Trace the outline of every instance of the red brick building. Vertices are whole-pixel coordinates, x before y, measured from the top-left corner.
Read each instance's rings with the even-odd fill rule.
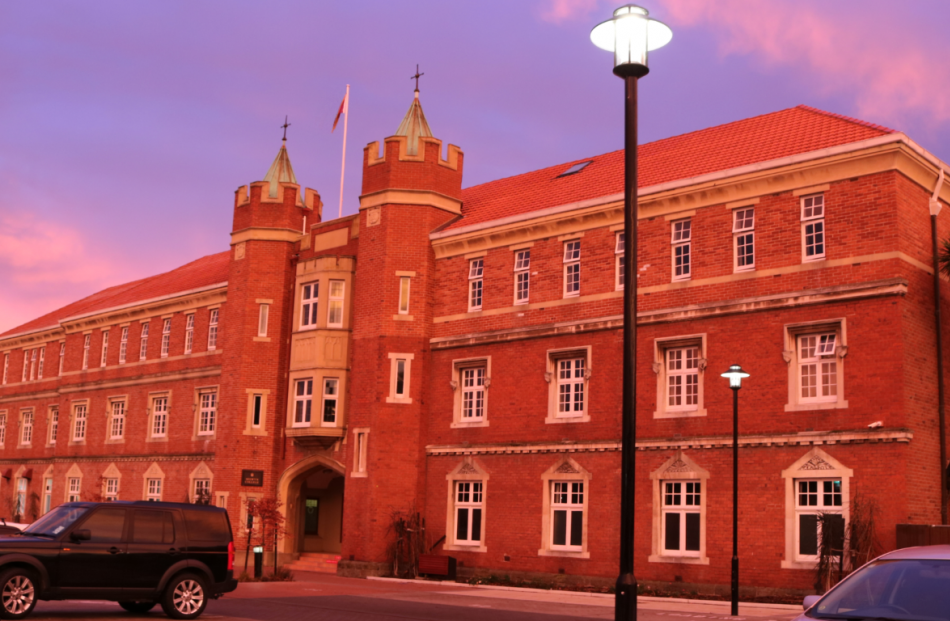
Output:
[[[322,222],[320,195],[299,186],[283,146],[264,180],[236,190],[231,249],[158,276],[114,287],[0,335],[0,513],[29,521],[65,500],[97,498],[191,500],[205,491],[241,525],[245,498],[275,496],[283,501],[290,531],[280,548],[287,559],[309,551],[340,555],[342,572],[377,572],[387,560],[393,512],[420,512],[433,548],[478,571],[528,572],[614,578],[619,528],[623,152],[610,153],[462,189],[463,153],[433,137],[416,97],[396,135],[365,147],[359,215]],[[940,523],[941,509],[931,211],[950,201],[950,187],[941,185],[943,164],[902,133],[806,107],[798,107],[640,146],[639,335],[636,573],[641,580],[723,585],[729,582],[731,547],[731,392],[720,374],[736,362],[751,373],[740,394],[740,549],[744,585],[807,589],[813,583],[819,512],[839,513],[847,523],[855,497],[876,503],[880,549],[894,547],[896,523]],[[950,236],[948,214],[939,211],[939,236]]]

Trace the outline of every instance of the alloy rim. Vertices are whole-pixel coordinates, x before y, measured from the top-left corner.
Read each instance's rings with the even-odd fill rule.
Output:
[[[15,614],[21,614],[27,611],[33,603],[35,593],[33,583],[28,577],[22,575],[18,575],[11,578],[4,586],[2,592],[2,603],[4,608],[8,613]]]
[[[181,581],[175,588],[173,594],[173,601],[175,609],[182,614],[188,615],[196,613],[202,605],[203,599],[203,590],[199,583],[191,579]]]

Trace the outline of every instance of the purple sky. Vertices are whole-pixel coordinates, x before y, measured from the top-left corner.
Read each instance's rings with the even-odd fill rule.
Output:
[[[228,247],[234,189],[263,177],[278,149],[284,115],[290,115],[288,148],[299,182],[322,193],[327,219],[336,216],[343,128],[329,131],[348,82],[351,98],[344,214],[356,212],[363,146],[392,134],[411,102],[415,64],[422,65],[421,98],[434,135],[464,149],[465,186],[622,148],[622,83],[611,74],[612,56],[593,47],[587,33],[620,3],[597,0],[362,1],[358,2],[141,1],[39,2],[5,0],[0,7],[0,332],[104,287],[164,271]],[[941,27],[950,22],[950,1],[835,0],[648,0],[643,5],[675,30],[671,45],[651,55],[651,74],[641,83],[641,141],[646,142],[803,103],[899,129],[946,162],[950,160],[950,43]]]

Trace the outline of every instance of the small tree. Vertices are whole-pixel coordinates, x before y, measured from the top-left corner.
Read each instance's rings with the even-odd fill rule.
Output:
[[[276,571],[277,563],[278,543],[286,534],[284,523],[285,519],[280,510],[282,503],[275,498],[267,498],[259,499],[247,498],[246,505],[247,516],[252,516],[254,520],[254,528],[251,535],[251,541],[265,547],[269,541],[273,541],[275,558],[274,562]]]
[[[820,536],[818,562],[816,568],[816,591],[824,593],[850,573],[876,556],[878,552],[878,548],[875,530],[876,503],[859,493],[855,493],[850,504],[850,517],[846,526],[842,515],[837,513],[820,513],[818,519]]]
[[[427,552],[427,541],[424,521],[412,506],[408,512],[395,511],[391,513],[388,531],[392,538],[389,548],[390,558],[392,559],[394,576],[408,575],[414,578],[418,576],[419,556]]]

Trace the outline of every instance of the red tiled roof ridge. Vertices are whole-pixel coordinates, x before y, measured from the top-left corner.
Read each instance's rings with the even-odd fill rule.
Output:
[[[804,104],[799,104],[796,108],[814,113],[823,115],[856,124],[865,127],[891,134],[900,132],[893,129],[856,118],[823,110]]]
[[[227,280],[227,266],[230,256],[230,250],[204,256],[162,273],[108,287],[52,311],[0,334],[0,340],[9,336],[55,327],[62,320],[77,316],[89,314],[149,300],[199,288]],[[197,277],[187,278],[188,272],[200,268]],[[174,274],[180,272],[177,282],[180,286],[176,286]],[[163,283],[159,280],[171,277],[171,282]],[[158,289],[149,289],[149,285],[157,285]]]
[[[791,107],[637,145],[640,155],[638,169],[640,188],[699,177],[709,174],[813,152],[898,133],[889,128],[804,105]],[[462,216],[442,227],[440,233],[561,205],[567,205],[623,192],[623,149],[591,157],[582,158],[490,181],[463,189]],[[576,174],[560,177],[570,166],[587,161],[592,163]]]

